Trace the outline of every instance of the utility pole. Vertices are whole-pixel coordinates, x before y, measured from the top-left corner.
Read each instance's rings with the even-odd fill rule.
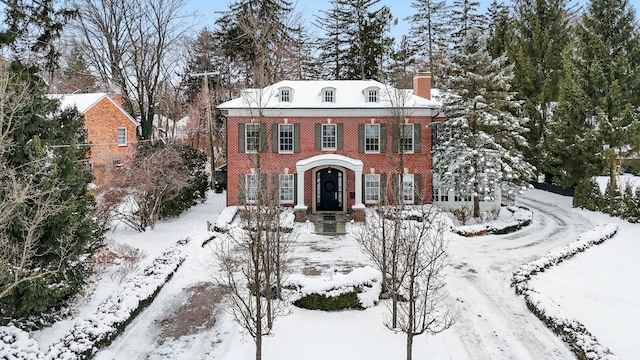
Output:
[[[216,72],[191,73],[190,76],[193,77],[203,77],[203,86],[206,98],[206,102],[207,122],[209,137],[210,145],[210,172],[211,170],[210,188],[214,189],[215,184],[216,180],[215,159],[215,149],[213,139],[213,128],[211,116],[211,99],[209,89],[208,76],[219,75],[219,72],[215,71]]]

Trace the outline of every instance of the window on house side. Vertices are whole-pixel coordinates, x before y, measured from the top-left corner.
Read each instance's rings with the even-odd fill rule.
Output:
[[[333,103],[335,102],[334,90],[332,89],[326,89],[324,92],[324,102],[328,102]]]
[[[246,203],[254,203],[257,201],[258,183],[258,174],[245,174],[245,185]]]
[[[118,128],[117,131],[117,140],[118,146],[127,146],[127,137],[126,128]]]
[[[400,126],[400,148],[403,153],[413,153],[414,149],[414,137],[413,124],[405,124]]]
[[[380,174],[365,174],[365,203],[378,203],[380,199]]]
[[[449,199],[448,194],[448,190],[447,190],[443,188],[434,188],[434,201],[445,202],[447,202]]]
[[[257,153],[259,148],[260,130],[260,124],[245,124],[245,153]]]
[[[279,153],[294,153],[294,128],[293,124],[279,124],[278,129],[279,127]]]
[[[322,150],[337,150],[337,128],[336,124],[322,124]]]
[[[365,153],[380,153],[380,124],[365,124]]]
[[[469,194],[465,194],[458,192],[456,192],[454,197],[454,201],[459,202],[470,202],[471,200],[471,195]]]
[[[280,174],[279,181],[280,203],[294,203],[294,174]]]
[[[413,204],[414,202],[414,178],[413,174],[406,174],[402,176],[403,186],[403,199],[405,204]]]

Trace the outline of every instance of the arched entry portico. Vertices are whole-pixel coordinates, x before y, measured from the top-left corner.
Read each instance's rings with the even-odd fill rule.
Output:
[[[362,188],[362,178],[363,164],[361,160],[350,158],[342,155],[332,154],[324,154],[315,156],[296,162],[297,182],[297,204],[294,209],[297,212],[301,211],[305,212],[310,208],[305,202],[305,172],[313,169],[317,169],[314,173],[314,190],[316,193],[314,204],[310,205],[318,205],[318,199],[321,204],[319,210],[323,210],[324,207],[328,207],[332,211],[345,211],[344,205],[340,208],[340,203],[344,204],[345,195],[350,192],[355,192],[355,203],[352,208],[357,209],[363,208],[361,186]],[[346,189],[346,173],[341,170],[346,169],[353,171],[355,176],[355,189]],[[334,196],[335,202],[329,200]],[[342,180],[337,178],[342,174]],[[321,203],[324,198],[327,203]]]

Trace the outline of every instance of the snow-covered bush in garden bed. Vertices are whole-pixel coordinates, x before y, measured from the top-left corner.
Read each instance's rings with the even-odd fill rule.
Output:
[[[243,211],[251,212],[256,210],[256,208],[251,206],[246,207],[230,206],[224,209],[217,218],[216,222],[214,226],[214,231],[223,233],[228,232],[230,228],[239,221],[235,215],[241,215],[242,210]],[[285,208],[279,215],[279,222],[281,230],[287,232],[291,232],[293,229],[295,220],[295,216],[290,209]]]
[[[368,308],[376,305],[381,291],[381,275],[379,271],[369,266],[355,269],[349,273],[345,274],[334,272],[318,277],[309,277],[299,273],[293,274],[289,277],[285,283],[285,287],[293,292],[290,298],[291,302],[294,303],[307,296],[320,296],[328,299],[350,294],[357,293],[357,299],[361,308]]]
[[[514,232],[530,224],[534,215],[530,209],[523,207],[510,206],[506,208],[512,214],[508,219],[491,221],[486,223],[452,227],[453,231],[459,235],[469,237],[490,234],[505,234]]]
[[[532,276],[573,256],[591,247],[602,243],[616,234],[618,225],[610,224],[596,226],[597,227],[580,235],[577,240],[563,247],[554,250],[541,258],[519,267],[513,274],[511,284],[517,294],[524,296],[527,307],[553,331],[561,337],[563,341],[567,343],[579,360],[610,360],[619,359],[605,346],[601,345],[595,337],[589,333],[585,326],[575,319],[568,318],[560,307],[547,297],[542,296],[534,288],[529,285],[529,281]]]
[[[184,260],[183,250],[188,241],[184,240],[166,251],[154,260],[152,264],[143,271],[143,273],[133,278],[99,305],[95,311],[77,322],[73,329],[68,332],[61,340],[51,346],[45,358],[50,359],[85,359],[90,358],[96,353],[98,349],[109,344],[143,309],[151,303],[162,287],[171,277]]]
[[[224,208],[221,212],[217,217],[214,227],[214,231],[221,232],[227,232],[236,215],[238,210],[238,206],[229,206]]]
[[[43,355],[40,350],[37,341],[31,337],[28,333],[12,325],[0,327],[0,359],[14,360],[33,360],[42,359]]]

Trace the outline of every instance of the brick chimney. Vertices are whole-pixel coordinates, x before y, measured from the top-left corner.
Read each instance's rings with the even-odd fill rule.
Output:
[[[122,94],[120,93],[108,93],[108,96],[117,104],[122,107]]]
[[[413,93],[418,96],[428,99],[430,99],[431,95],[431,73],[428,71],[418,71],[413,77]]]

